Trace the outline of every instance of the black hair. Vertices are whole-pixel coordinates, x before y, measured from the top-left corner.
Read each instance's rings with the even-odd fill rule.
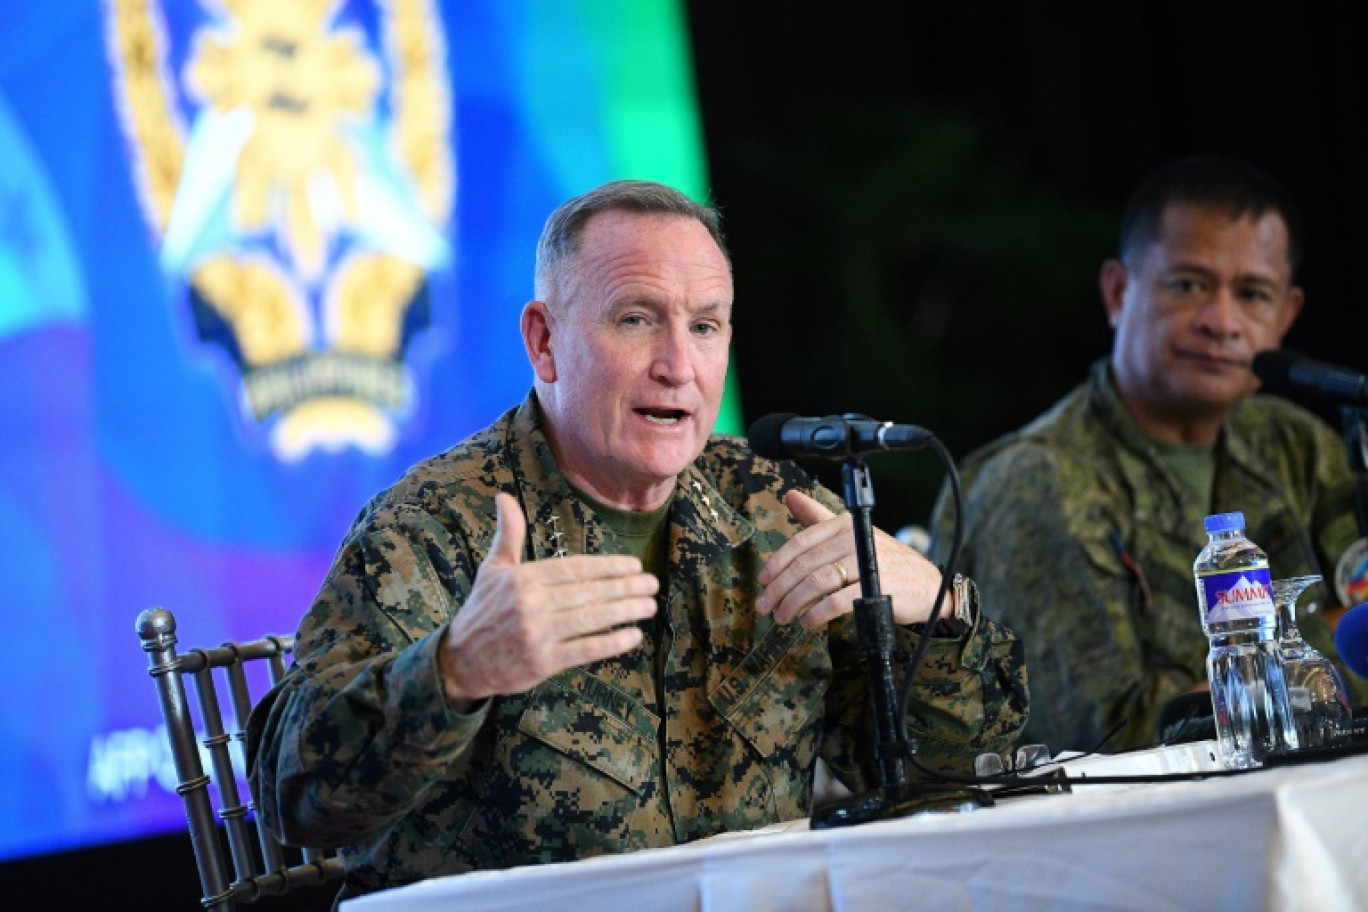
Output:
[[[1300,212],[1289,192],[1271,176],[1247,162],[1229,156],[1199,155],[1177,159],[1165,165],[1145,179],[1129,198],[1123,210],[1120,226],[1119,254],[1124,263],[1158,240],[1165,208],[1173,204],[1186,204],[1225,212],[1233,219],[1249,216],[1259,218],[1271,212],[1280,216],[1287,229],[1290,272],[1295,275],[1302,253],[1302,225]]]

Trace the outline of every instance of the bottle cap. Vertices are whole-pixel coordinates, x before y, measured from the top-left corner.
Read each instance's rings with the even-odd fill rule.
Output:
[[[1233,512],[1209,515],[1204,522],[1206,533],[1212,533],[1242,530],[1246,527],[1243,512]]]

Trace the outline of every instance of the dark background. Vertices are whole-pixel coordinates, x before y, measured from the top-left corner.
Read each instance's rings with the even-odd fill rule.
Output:
[[[1111,0],[1095,3],[742,3],[691,2],[700,96],[716,201],[724,211],[736,270],[735,361],[746,420],[774,411],[816,415],[853,411],[930,428],[956,458],[1039,414],[1082,379],[1089,363],[1109,351],[1110,335],[1096,286],[1100,261],[1114,252],[1117,216],[1127,194],[1149,171],[1171,157],[1195,153],[1238,154],[1281,178],[1305,209],[1307,250],[1300,276],[1309,302],[1285,343],[1319,359],[1367,368],[1368,306],[1362,296],[1368,85],[1364,25],[1350,19],[1351,4]],[[946,471],[930,451],[873,457],[869,462],[878,502],[874,519],[887,530],[925,521]],[[838,467],[819,464],[818,474],[839,485]]]
[[[1368,151],[1368,33],[1350,3],[1166,2],[871,2],[822,3],[697,0],[688,6],[715,199],[724,211],[736,271],[735,360],[746,418],[779,411],[811,415],[853,411],[933,429],[955,457],[1029,420],[1080,381],[1090,361],[1107,353],[1110,337],[1096,289],[1097,266],[1113,251],[1116,218],[1126,194],[1147,172],[1168,158],[1201,151],[1239,154],[1281,178],[1303,205],[1309,232],[1301,279],[1309,304],[1287,343],[1322,360],[1367,369],[1368,311],[1361,290]],[[43,908],[192,909],[199,891],[187,837],[175,835],[0,865],[0,893],[18,908],[39,897]],[[925,521],[945,471],[930,452],[871,458],[879,524],[889,529]],[[327,909],[332,889],[257,905],[257,909]],[[840,483],[824,464],[818,474]]]

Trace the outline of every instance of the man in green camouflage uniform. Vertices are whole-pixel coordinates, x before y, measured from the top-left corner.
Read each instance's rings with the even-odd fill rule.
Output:
[[[956,567],[977,578],[985,603],[1023,639],[1031,676],[1033,709],[1023,739],[1059,749],[1091,749],[1112,733],[1107,750],[1141,747],[1158,741],[1160,717],[1170,701],[1205,688],[1207,641],[1201,629],[1191,565],[1206,541],[1202,519],[1213,512],[1243,511],[1250,538],[1267,551],[1275,578],[1321,573],[1328,584],[1316,593],[1320,611],[1300,614],[1301,630],[1311,644],[1334,657],[1331,622],[1344,609],[1331,584],[1359,537],[1353,513],[1352,481],[1343,444],[1325,423],[1296,405],[1259,393],[1248,365],[1256,352],[1277,347],[1300,308],[1303,293],[1291,282],[1299,251],[1298,217],[1285,193],[1265,175],[1229,160],[1195,159],[1177,162],[1137,190],[1122,220],[1121,258],[1103,265],[1101,286],[1115,335],[1112,357],[1095,365],[1088,380],[1034,422],[973,454],[963,463],[963,546]],[[952,546],[953,508],[947,489],[937,504],[931,553],[943,561]],[[1362,700],[1363,684],[1346,673]]]
[[[731,280],[715,212],[658,185],[620,181],[569,202],[550,218],[538,252],[537,299],[525,307],[521,327],[537,380],[526,401],[483,432],[418,466],[367,506],[344,542],[322,591],[300,626],[294,668],[252,715],[253,789],[269,824],[294,843],[348,847],[347,896],[446,874],[664,846],[802,817],[809,811],[819,756],[855,792],[879,785],[865,675],[849,610],[859,593],[852,530],[839,501],[790,462],[760,459],[739,439],[709,435],[721,398],[730,341]],[[876,535],[882,587],[892,597],[902,655],[930,636],[909,707],[908,726],[926,766],[968,772],[977,752],[1007,750],[1024,721],[1027,696],[1019,646],[1009,632],[979,615],[972,585],[957,586],[949,618],[925,629],[940,574],[925,558],[881,532]]]

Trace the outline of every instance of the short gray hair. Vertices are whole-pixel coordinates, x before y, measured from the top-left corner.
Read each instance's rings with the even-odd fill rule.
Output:
[[[547,219],[537,246],[534,285],[534,296],[544,302],[553,294],[559,274],[566,262],[577,254],[585,225],[593,215],[606,211],[621,211],[633,213],[675,215],[696,220],[706,228],[730,266],[730,258],[722,230],[720,213],[714,206],[697,203],[673,188],[654,182],[635,180],[620,180],[605,184],[562,204]]]

